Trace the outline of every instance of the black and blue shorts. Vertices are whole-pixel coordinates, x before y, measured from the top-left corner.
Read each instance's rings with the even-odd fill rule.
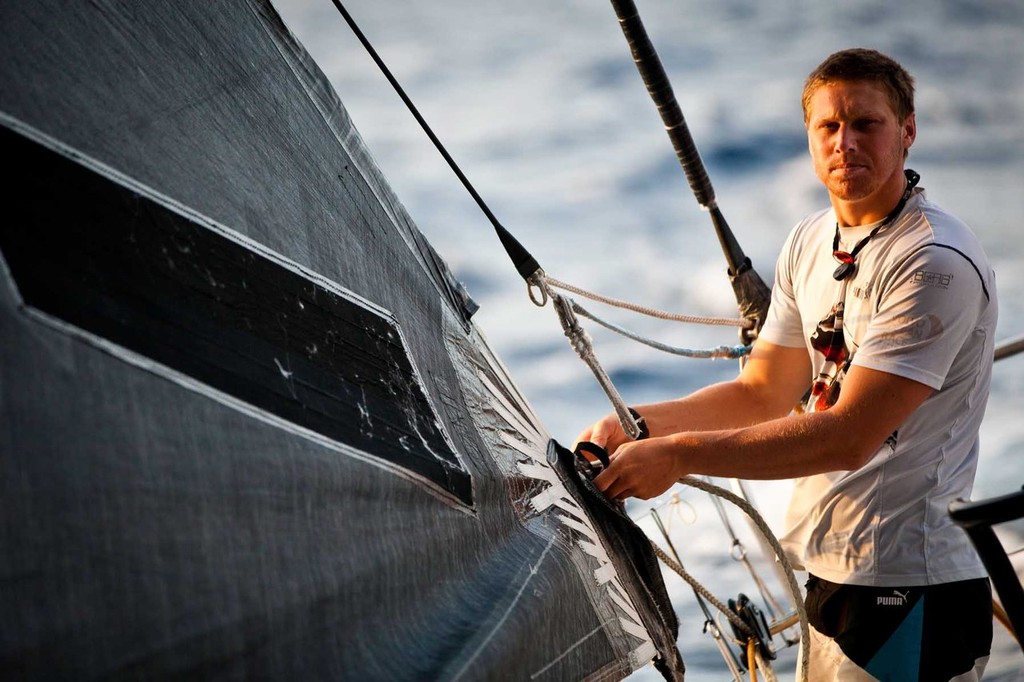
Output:
[[[809,624],[820,634],[832,639],[847,659],[878,680],[921,681],[947,682],[974,669],[979,660],[983,664],[990,652],[993,633],[992,594],[989,579],[968,580],[928,586],[882,587],[836,584],[811,575],[806,584],[806,606]]]

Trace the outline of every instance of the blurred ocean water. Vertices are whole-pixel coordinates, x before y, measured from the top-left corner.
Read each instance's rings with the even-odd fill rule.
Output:
[[[350,0],[344,3],[501,222],[523,242],[549,274],[600,293],[675,312],[732,316],[736,306],[710,222],[692,197],[653,105],[638,76],[610,3],[595,0],[541,1],[454,0],[423,4],[407,0]],[[799,97],[804,76],[831,51],[852,46],[874,47],[900,60],[917,78],[918,138],[907,165],[919,171],[930,198],[964,219],[977,232],[996,268],[1001,308],[998,339],[1024,335],[1024,76],[1024,3],[987,0],[880,2],[637,0],[638,8],[666,68],[715,187],[720,206],[757,271],[770,284],[777,252],[790,228],[805,214],[828,204],[808,161]],[[550,309],[535,308],[486,220],[413,120],[329,1],[274,0],[285,21],[323,68],[406,208],[482,307],[475,320],[504,361],[554,437],[565,443],[610,407],[589,372],[568,346]],[[589,325],[600,358],[628,403],[667,399],[736,374],[735,362],[682,359],[660,353]],[[722,598],[755,591],[752,579],[730,553],[732,541],[705,495],[679,489],[657,504],[687,569]],[[1024,355],[998,363],[985,424],[975,499],[1013,492],[1024,483]],[[687,585],[668,579],[681,621],[680,647],[692,682],[730,679]],[[736,343],[734,329],[680,326],[593,307],[596,313],[663,342],[697,348]],[[988,680],[1024,679],[1024,655],[999,629]],[[770,522],[780,523],[789,483],[753,484],[754,494]],[[1004,535],[1009,550],[1024,544],[1017,525]],[[778,671],[793,670],[794,650],[781,651]],[[646,669],[633,678],[658,679]]]

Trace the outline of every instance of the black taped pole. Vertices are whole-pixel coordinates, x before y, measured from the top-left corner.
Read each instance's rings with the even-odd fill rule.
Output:
[[[763,323],[770,300],[770,291],[754,270],[736,239],[717,204],[713,187],[660,59],[646,31],[633,0],[611,0],[637,67],[650,95],[654,101],[690,186],[699,204],[708,211],[727,262],[729,275],[743,316],[754,321],[757,329]]]
[[[654,101],[690,186],[699,204],[710,211],[717,208],[716,197],[710,180],[664,68],[643,24],[633,0],[611,0],[637,67],[650,95]],[[742,265],[745,257],[724,219],[720,218],[722,232],[719,236],[732,273],[736,273]]]

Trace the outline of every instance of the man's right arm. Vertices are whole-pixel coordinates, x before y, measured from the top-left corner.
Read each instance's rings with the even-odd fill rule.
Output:
[[[687,431],[704,431],[745,427],[787,415],[799,401],[810,384],[810,364],[806,349],[782,346],[758,340],[737,379],[708,386],[680,399],[638,406],[637,410],[644,418],[651,436],[656,437]],[[623,432],[616,416],[611,414],[594,423],[578,436],[577,442],[587,440],[607,448],[610,453],[630,440]]]

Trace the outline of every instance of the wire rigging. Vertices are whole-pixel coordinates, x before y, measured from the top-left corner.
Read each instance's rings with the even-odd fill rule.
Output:
[[[392,86],[425,133],[493,226],[501,242],[519,273],[527,280],[541,269],[536,260],[500,222],[428,124],[397,79],[369,41],[340,0],[331,0],[362,45]]]

